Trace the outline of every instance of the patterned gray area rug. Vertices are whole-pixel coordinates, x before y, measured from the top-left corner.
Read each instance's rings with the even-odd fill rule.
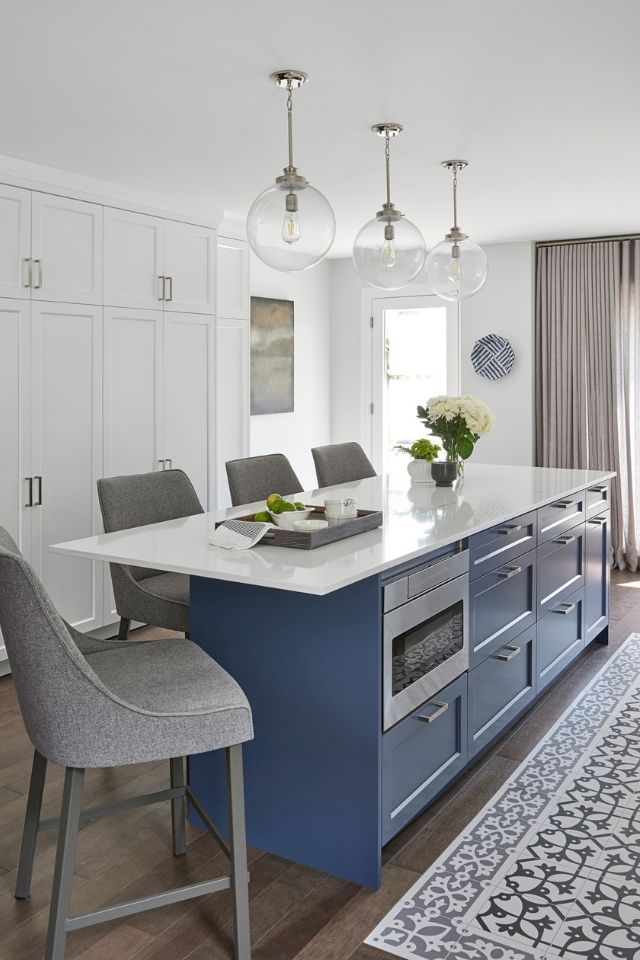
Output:
[[[549,733],[475,819],[374,930],[365,942],[400,957],[427,960],[616,960],[640,960],[640,634],[632,634],[572,704]]]

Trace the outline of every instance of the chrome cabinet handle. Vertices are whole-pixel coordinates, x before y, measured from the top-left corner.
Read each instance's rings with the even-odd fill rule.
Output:
[[[163,459],[158,459],[158,461],[157,462],[162,465],[162,470],[165,470],[165,465],[166,461]]]
[[[596,518],[587,519],[587,523],[598,526],[602,527],[607,523],[607,519],[598,517]]]
[[[508,567],[498,572],[498,577],[503,579],[507,579],[512,577],[522,572],[522,566],[514,566]]]
[[[157,299],[160,301],[164,301],[165,299],[166,277],[158,275],[157,279],[161,282],[160,293]]]
[[[563,509],[568,509],[576,504],[571,500],[562,500],[553,504],[553,507]]]
[[[509,661],[513,659],[520,653],[521,649],[520,647],[513,645],[509,645],[502,649],[510,651],[509,653],[498,653],[494,655],[494,658],[500,661]]]
[[[43,284],[43,269],[42,260],[38,259],[34,259],[33,263],[38,265],[38,278],[36,283],[34,283],[34,289],[41,289]]]
[[[28,508],[29,507],[33,507],[33,477],[25,477],[24,479],[28,484],[28,499],[24,506]]]
[[[167,276],[166,279],[169,285],[169,292],[167,297],[165,298],[167,302],[171,302],[173,299],[173,276]]]
[[[23,286],[26,288],[30,288],[32,281],[32,259],[25,257],[23,260]]]
[[[563,545],[567,545],[573,542],[577,539],[576,535],[567,535],[569,536],[559,537],[552,542]]]
[[[518,524],[509,524],[501,528],[496,531],[500,534],[508,535],[509,533],[516,532],[522,530],[522,525]]]
[[[172,459],[171,458],[167,458],[164,462],[169,464],[169,468],[167,469],[173,469]]]
[[[34,501],[33,506],[41,506],[43,501],[42,496],[43,484],[41,476],[34,476],[33,480],[38,483],[38,489],[37,500]]]
[[[594,492],[603,493],[607,492],[609,486],[605,485],[600,485],[602,486],[596,486],[589,488],[590,490]]]
[[[448,710],[449,704],[445,702],[436,702],[435,706],[437,708],[431,715],[419,715],[415,718],[420,721],[428,723],[432,723],[441,716]]]
[[[553,609],[552,612],[556,614],[567,615],[572,612],[575,608],[576,604],[572,602],[568,602],[560,605],[560,606]]]

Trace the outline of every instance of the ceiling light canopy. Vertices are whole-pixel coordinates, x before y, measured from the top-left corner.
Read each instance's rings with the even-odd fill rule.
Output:
[[[300,271],[312,267],[324,258],[332,245],[335,234],[335,217],[331,206],[323,194],[310,185],[307,179],[299,173],[293,161],[292,93],[308,80],[307,74],[297,70],[283,70],[271,74],[271,80],[287,91],[288,143],[288,164],[275,182],[258,196],[250,208],[247,220],[247,235],[250,246],[264,263],[281,271]]]
[[[385,139],[386,200],[374,218],[362,227],[354,240],[353,257],[356,268],[361,278],[376,287],[384,289],[397,289],[406,285],[416,278],[424,266],[426,255],[425,241],[419,229],[398,210],[391,201],[390,190],[390,140],[400,133],[404,127],[397,123],[382,123],[372,126],[372,131]]]
[[[426,261],[426,274],[428,282],[436,294],[447,300],[459,300],[472,296],[480,290],[487,277],[488,267],[486,255],[480,246],[473,241],[457,225],[457,174],[469,164],[463,160],[442,161],[442,166],[452,171],[453,177],[453,226],[444,239],[430,251]]]

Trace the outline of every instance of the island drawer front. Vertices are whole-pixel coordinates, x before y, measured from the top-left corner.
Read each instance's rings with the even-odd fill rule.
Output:
[[[470,669],[475,667],[536,622],[537,613],[536,566],[536,551],[534,550],[471,582],[470,587],[470,649],[469,653]]]
[[[467,674],[465,673],[382,735],[382,830],[383,844],[388,841],[423,809],[467,763]],[[423,717],[432,717],[431,722],[426,721]]]
[[[469,570],[470,580],[479,577],[523,554],[536,547],[537,539],[537,511],[532,511],[474,535],[469,540]]]
[[[558,605],[539,621],[537,627],[537,661],[538,693],[557,677],[583,650],[585,645],[584,617],[584,591],[583,588]]]
[[[587,510],[588,516],[593,516],[601,513],[610,507],[610,501],[611,493],[610,482],[608,480],[587,488],[586,494]]]
[[[550,540],[565,532],[586,519],[586,491],[580,491],[579,493],[568,496],[538,509],[538,545]]]
[[[499,649],[491,656],[469,673],[469,708],[469,757],[473,756],[504,730],[511,722],[536,696],[536,624]]]
[[[570,529],[538,548],[538,572],[537,577],[538,617],[544,616],[548,611],[556,607],[560,601],[584,586],[586,569],[585,554],[585,524],[583,523]]]

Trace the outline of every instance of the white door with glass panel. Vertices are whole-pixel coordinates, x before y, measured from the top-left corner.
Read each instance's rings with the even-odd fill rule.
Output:
[[[393,451],[396,445],[410,445],[414,440],[427,435],[424,426],[417,420],[416,409],[434,395],[459,392],[459,349],[458,304],[446,302],[434,295],[376,298],[372,300],[371,353],[371,458],[378,472],[394,472],[406,464],[406,457],[400,457]]]

